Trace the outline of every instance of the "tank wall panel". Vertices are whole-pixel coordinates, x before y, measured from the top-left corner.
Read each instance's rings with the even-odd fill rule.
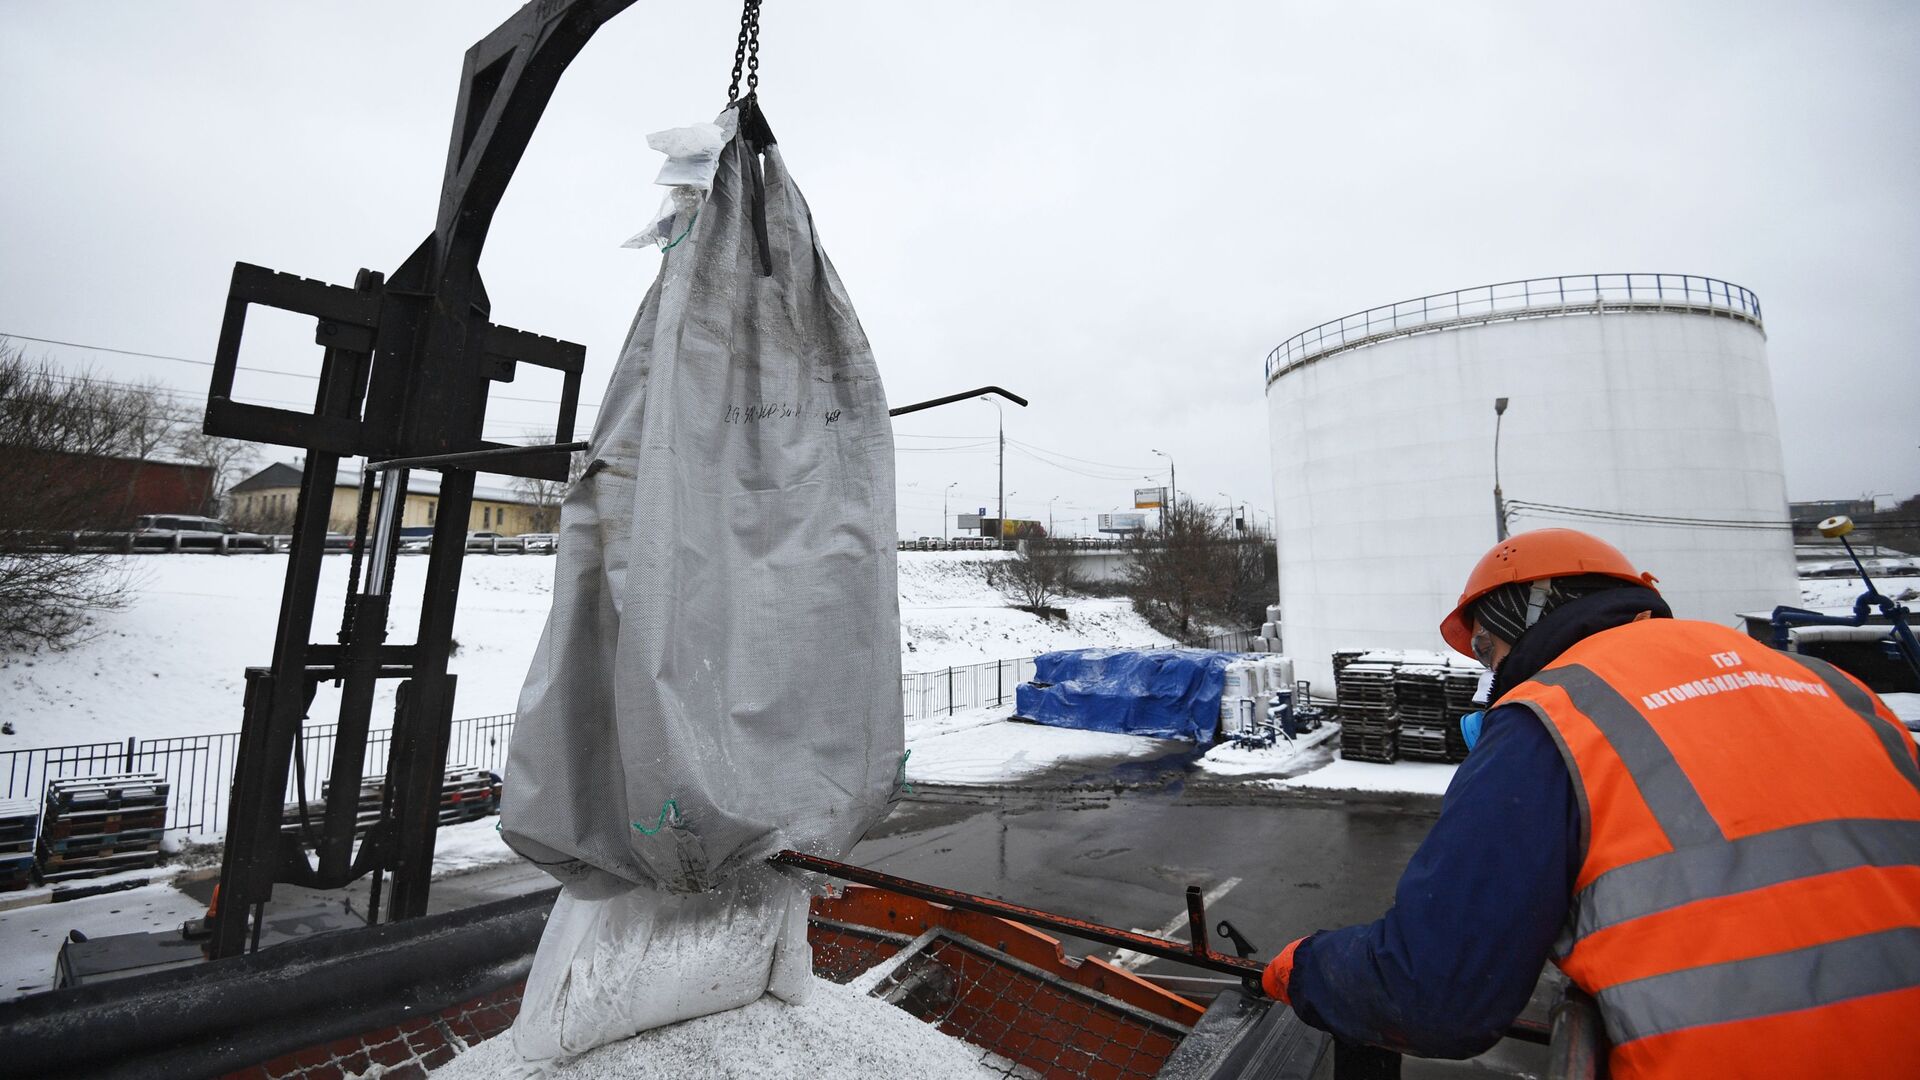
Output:
[[[1268,393],[1284,642],[1304,678],[1331,692],[1330,653],[1346,647],[1444,649],[1436,630],[1471,566],[1496,540],[1493,489],[1494,398],[1510,398],[1501,436],[1500,479],[1508,500],[1684,517],[1778,522],[1788,518],[1782,460],[1763,332],[1747,322],[1698,314],[1627,312],[1534,319],[1444,330],[1400,338],[1321,358],[1275,379]],[[1631,524],[1524,513],[1511,518],[1513,532],[1564,525],[1602,535],[1655,575],[1677,615],[1731,624],[1735,612],[1798,601],[1791,538],[1786,530],[1737,530]]]

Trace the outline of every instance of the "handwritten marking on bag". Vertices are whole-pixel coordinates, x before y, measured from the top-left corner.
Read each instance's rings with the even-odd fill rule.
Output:
[[[784,402],[726,406],[723,422],[730,425],[751,425],[806,416],[809,412],[803,407]],[[832,425],[843,417],[843,409],[832,409],[820,414],[827,425]]]

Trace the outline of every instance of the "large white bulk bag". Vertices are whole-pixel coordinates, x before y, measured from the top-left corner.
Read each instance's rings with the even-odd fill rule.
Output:
[[[529,1059],[576,1053],[645,1028],[748,1003],[770,987],[793,994],[805,985],[805,889],[763,863],[783,847],[839,858],[889,809],[902,765],[892,432],[878,372],[851,303],[820,246],[806,205],[761,121],[736,135],[737,109],[718,121],[725,138],[709,194],[682,202],[668,250],[626,341],[592,436],[589,469],[564,500],[552,611],[522,693],[503,794],[502,835],[517,852],[547,868],[566,888],[539,949],[514,1037]]]

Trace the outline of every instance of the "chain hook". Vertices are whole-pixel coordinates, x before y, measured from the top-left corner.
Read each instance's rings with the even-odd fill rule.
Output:
[[[727,101],[730,106],[738,102],[743,69],[746,73],[747,99],[753,99],[756,95],[759,79],[759,21],[761,0],[744,0]]]

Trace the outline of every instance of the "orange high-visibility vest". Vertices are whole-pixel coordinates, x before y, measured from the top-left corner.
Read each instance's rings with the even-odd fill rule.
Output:
[[[1555,948],[1555,963],[1597,1001],[1612,1048],[1613,1077],[1920,1077],[1920,772],[1913,738],[1880,700],[1849,676],[1816,659],[1781,653],[1734,631],[1708,623],[1661,619],[1632,623],[1586,638],[1499,702],[1527,706],[1543,720],[1568,765],[1580,803],[1583,853],[1567,927]]]

